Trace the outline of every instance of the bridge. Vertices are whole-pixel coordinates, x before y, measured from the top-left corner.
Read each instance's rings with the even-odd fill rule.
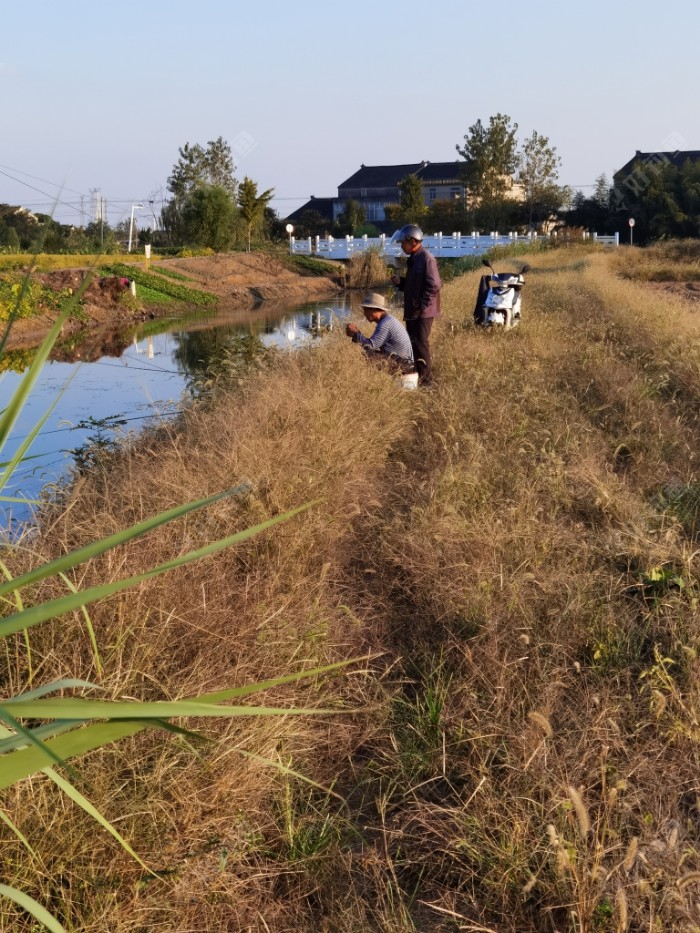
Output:
[[[467,236],[457,232],[445,236],[442,232],[424,236],[423,245],[437,258],[458,258],[464,256],[478,256],[496,247],[511,246],[515,244],[534,244],[544,241],[550,241],[550,235],[519,235],[515,233],[501,234],[495,231],[485,236],[476,231]],[[373,237],[362,237],[328,238],[312,237],[304,239],[290,238],[290,253],[298,255],[311,255],[327,259],[346,260],[357,254],[370,250],[376,250],[380,255],[395,258],[402,254],[401,246],[384,235]],[[609,236],[594,234],[584,234],[584,238],[605,246],[619,246],[619,233]],[[557,239],[555,232],[551,238]]]

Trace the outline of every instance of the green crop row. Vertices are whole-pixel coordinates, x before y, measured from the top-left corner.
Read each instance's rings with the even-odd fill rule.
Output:
[[[168,267],[159,266],[154,271],[159,275],[165,276],[179,281],[186,282],[193,281],[191,277],[183,274],[175,270]]]
[[[213,294],[188,287],[133,266],[119,263],[115,263],[102,268],[101,274],[126,277],[136,282],[136,284],[184,302],[199,305],[211,305],[217,302],[217,297]]]

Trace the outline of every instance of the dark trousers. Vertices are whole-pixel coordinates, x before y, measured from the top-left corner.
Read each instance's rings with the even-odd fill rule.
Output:
[[[418,318],[405,320],[406,329],[410,339],[420,383],[428,384],[432,381],[431,362],[429,340],[434,318]]]

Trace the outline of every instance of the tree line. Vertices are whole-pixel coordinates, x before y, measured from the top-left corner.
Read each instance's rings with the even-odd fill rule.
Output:
[[[165,248],[208,248],[217,251],[239,248],[250,250],[254,244],[272,240],[286,241],[284,225],[270,206],[275,189],[259,191],[257,183],[246,175],[241,182],[236,178],[231,147],[220,137],[204,145],[187,143],[178,150],[179,155],[168,178],[167,187],[170,197],[160,213],[160,222],[156,230],[145,229],[135,230],[135,241],[142,245],[149,243]],[[129,238],[131,217],[112,226],[105,221],[93,221],[84,227],[62,224],[45,214],[36,214],[17,206],[0,205],[0,251],[9,252],[28,251],[61,252],[112,252],[120,250]]]
[[[187,144],[179,149],[179,156],[168,179],[167,186],[171,197],[161,214],[163,232],[169,243],[179,243],[210,248],[218,251],[244,245],[249,252],[254,240],[281,239],[285,236],[283,225],[269,205],[274,195],[274,188],[259,192],[257,183],[247,176],[239,183],[234,174],[235,168],[229,144],[220,137],[205,146]]]
[[[432,230],[484,230],[537,229],[571,203],[572,191],[558,184],[560,158],[548,138],[535,131],[520,144],[517,137],[518,125],[507,115],[498,113],[485,124],[480,120],[470,126],[462,144],[455,146],[463,161],[460,174],[467,196],[425,204],[423,182],[413,173],[399,181],[399,202],[385,205],[386,220],[398,227],[407,222],[416,222]],[[331,232],[335,235],[371,233],[372,225],[367,225],[362,205],[350,199]],[[307,211],[302,218],[301,235],[312,235],[316,230],[305,233],[305,228],[327,226],[322,217]]]
[[[700,237],[700,163],[688,160],[679,166],[663,155],[642,157],[613,185],[603,173],[596,180],[593,192],[587,195],[559,184],[560,157],[548,138],[534,130],[522,143],[518,139],[518,124],[499,112],[485,123],[477,119],[457,145],[466,196],[425,204],[423,184],[415,174],[399,181],[399,203],[384,205],[387,221],[397,227],[415,221],[429,230],[460,231],[583,229],[604,233],[623,232],[631,216],[635,219],[635,242],[643,243],[663,237]],[[230,145],[221,137],[204,145],[187,143],[180,148],[166,185],[170,198],[161,211],[157,230],[141,229],[135,234],[140,245],[149,242],[161,248],[209,248],[217,251],[287,240],[283,222],[270,206],[275,189],[259,191],[257,183],[247,176],[237,180]],[[129,218],[111,226],[105,221],[93,221],[84,227],[60,224],[47,214],[35,214],[16,206],[0,205],[0,251],[109,252],[121,249],[129,236]],[[380,231],[367,221],[362,204],[350,199],[334,224],[310,209],[295,224],[295,235],[376,235]]]
[[[521,144],[517,137],[518,125],[507,115],[498,113],[485,123],[477,119],[456,148],[463,161],[460,175],[466,190],[466,197],[425,204],[423,184],[416,175],[408,175],[399,182],[399,203],[385,205],[385,217],[395,228],[412,221],[423,225],[426,229],[450,231],[533,230],[591,231],[606,234],[626,231],[630,217],[635,219],[635,242],[642,244],[660,238],[700,236],[700,163],[688,159],[679,166],[661,153],[641,158],[614,185],[601,173],[589,195],[559,184],[560,157],[548,138],[535,130]],[[377,228],[367,223],[362,205],[351,199],[333,227],[317,212],[306,211],[297,227],[300,236],[328,233],[346,235],[378,234]]]

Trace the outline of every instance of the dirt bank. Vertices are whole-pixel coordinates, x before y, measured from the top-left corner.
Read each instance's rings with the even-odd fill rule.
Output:
[[[306,275],[277,258],[265,253],[234,253],[214,256],[164,260],[152,263],[151,272],[157,272],[159,268],[168,269],[188,278],[181,283],[190,288],[206,291],[216,296],[218,307],[250,307],[263,301],[282,298],[296,298],[300,301],[332,295],[338,290],[337,268],[329,264],[329,275]],[[62,345],[74,356],[76,345],[83,342],[99,347],[118,343],[117,336],[134,323],[161,315],[173,313],[176,303],[151,303],[139,297],[133,299],[118,277],[95,277],[86,289],[80,307],[63,328],[56,352],[60,356]],[[45,336],[59,313],[60,302],[42,304],[38,313],[14,323],[6,345],[7,350],[27,349],[38,345]],[[36,278],[42,285],[58,295],[65,295],[78,289],[86,276],[87,268],[63,270],[37,274]]]
[[[188,277],[192,286],[211,292],[230,305],[248,306],[264,300],[299,296],[300,302],[306,298],[323,297],[334,293],[339,286],[339,268],[329,263],[329,276],[304,275],[269,253],[222,253],[211,257],[201,257],[164,260],[159,266],[172,269]]]
[[[700,283],[692,281],[685,282],[679,281],[677,282],[654,282],[648,283],[655,291],[676,296],[693,303],[700,302]]]

